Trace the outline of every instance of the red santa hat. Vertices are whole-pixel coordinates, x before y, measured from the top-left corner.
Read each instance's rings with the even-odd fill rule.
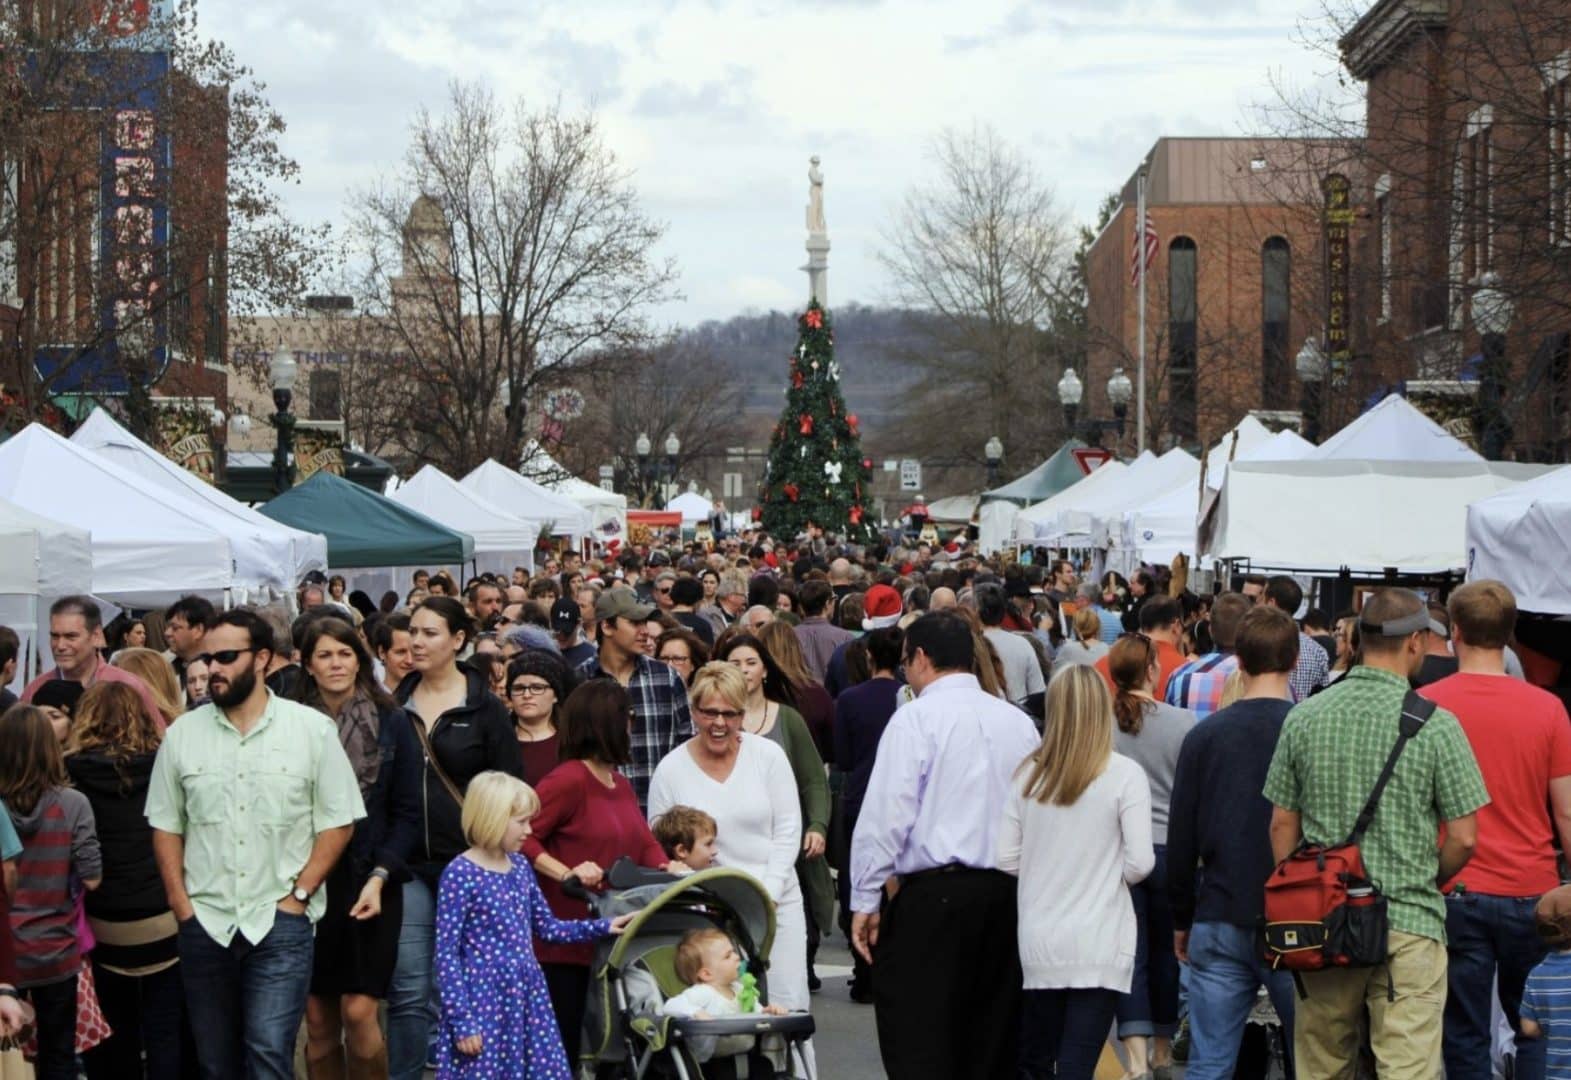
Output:
[[[880,584],[869,588],[864,598],[864,609],[865,617],[862,623],[864,630],[870,631],[896,625],[903,615],[903,606],[899,593],[892,587]]]

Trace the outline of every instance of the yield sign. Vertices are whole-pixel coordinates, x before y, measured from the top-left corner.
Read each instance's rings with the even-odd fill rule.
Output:
[[[1076,463],[1084,474],[1089,475],[1095,470],[1113,458],[1112,452],[1106,449],[1098,447],[1074,448],[1071,453]]]

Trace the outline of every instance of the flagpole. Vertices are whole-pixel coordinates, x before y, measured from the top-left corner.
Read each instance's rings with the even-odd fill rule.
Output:
[[[1147,269],[1147,220],[1146,165],[1143,160],[1137,175],[1137,217],[1135,227],[1137,231],[1138,301],[1137,422],[1137,455],[1144,453],[1146,446],[1146,341],[1147,293],[1146,289]]]

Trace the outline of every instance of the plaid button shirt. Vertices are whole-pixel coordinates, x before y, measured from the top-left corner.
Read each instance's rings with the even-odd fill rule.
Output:
[[[1172,673],[1167,683],[1166,700],[1168,704],[1193,711],[1198,719],[1203,719],[1219,709],[1226,680],[1238,667],[1237,654],[1216,652],[1208,654],[1182,666]]]
[[[1315,639],[1300,631],[1298,658],[1288,680],[1295,702],[1305,701],[1324,682],[1329,669],[1329,659],[1325,650]]]
[[[642,810],[647,810],[648,788],[654,768],[665,755],[694,734],[686,687],[681,678],[670,666],[643,655],[635,655],[634,670],[626,686],[635,713],[631,731],[631,763],[622,769],[632,785]],[[601,667],[597,656],[576,669],[582,680],[613,677]]]
[[[1274,805],[1301,814],[1303,836],[1313,844],[1345,843],[1398,736],[1398,721],[1408,681],[1386,671],[1360,666],[1323,692],[1293,708],[1285,721],[1265,783],[1264,796]],[[1471,747],[1455,716],[1438,707],[1418,735],[1407,745],[1360,846],[1365,865],[1389,905],[1390,928],[1445,943],[1446,905],[1435,881],[1439,866],[1436,839],[1440,823],[1471,814],[1490,801]]]

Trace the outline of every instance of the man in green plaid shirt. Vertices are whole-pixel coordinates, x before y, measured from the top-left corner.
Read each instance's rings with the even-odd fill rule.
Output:
[[[1465,865],[1477,840],[1474,813],[1490,800],[1466,736],[1452,713],[1439,708],[1405,748],[1361,845],[1365,866],[1388,904],[1390,931],[1386,964],[1373,968],[1323,970],[1302,975],[1308,998],[1299,1002],[1295,1019],[1295,1055],[1298,1080],[1352,1076],[1362,1018],[1367,1008],[1370,1039],[1382,1080],[1434,1080],[1442,1074],[1442,1021],[1447,983],[1444,900],[1439,888]],[[1410,678],[1422,663],[1428,611],[1416,593],[1388,588],[1367,599],[1359,622],[1365,661],[1336,684],[1294,708],[1285,721],[1263,792],[1275,807],[1270,831],[1274,853],[1279,862],[1304,841],[1325,846],[1345,843],[1398,737],[1399,719]],[[1442,822],[1446,837],[1436,843]]]

